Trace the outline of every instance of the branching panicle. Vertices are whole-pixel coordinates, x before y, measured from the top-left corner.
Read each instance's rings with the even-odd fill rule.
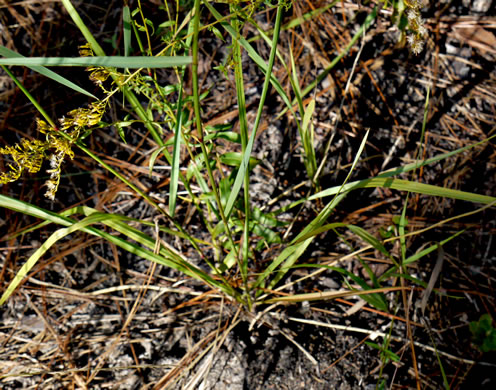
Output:
[[[11,156],[12,163],[8,164],[9,171],[0,173],[0,184],[4,184],[18,180],[25,169],[32,174],[40,171],[43,161],[47,158],[50,166],[47,172],[50,176],[46,183],[47,190],[45,196],[53,201],[60,182],[61,167],[66,156],[73,160],[74,154],[72,147],[79,138],[82,128],[97,126],[105,111],[107,99],[90,103],[88,108],[79,108],[72,110],[59,119],[60,129],[53,127],[45,121],[39,118],[36,119],[37,129],[40,133],[46,135],[46,141],[22,139],[17,145],[0,148],[0,154]],[[91,67],[86,69],[90,72],[90,78],[106,92],[102,84],[110,75],[109,71],[102,67]],[[89,44],[78,47],[81,56],[93,56],[94,54]]]
[[[43,161],[47,158],[50,166],[47,172],[50,176],[46,183],[47,189],[45,196],[53,201],[60,182],[61,166],[66,156],[71,159],[75,156],[72,147],[79,137],[82,128],[95,126],[99,123],[105,110],[106,103],[99,101],[90,104],[88,109],[79,108],[71,111],[66,116],[59,119],[61,126],[60,130],[50,126],[46,121],[36,118],[37,129],[40,133],[46,135],[46,141],[21,139],[21,142],[13,146],[7,146],[0,149],[0,154],[9,155],[13,162],[9,165],[10,171],[0,173],[0,184],[4,184],[18,180],[25,169],[30,173],[36,173],[40,171]]]

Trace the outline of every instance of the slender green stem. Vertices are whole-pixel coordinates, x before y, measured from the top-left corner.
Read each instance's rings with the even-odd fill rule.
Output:
[[[200,9],[200,0],[195,0],[194,7],[194,18],[193,20],[194,30],[192,46],[192,53],[193,59],[192,66],[193,102],[195,114],[195,121],[201,150],[203,154],[209,180],[218,208],[219,214],[224,225],[226,234],[235,253],[236,258],[238,258],[238,247],[234,241],[230,230],[228,221],[224,212],[221,201],[218,188],[216,184],[212,169],[209,163],[209,157],[204,138],[204,131],[201,119],[200,99],[198,73],[198,41],[199,31]]]
[[[72,4],[70,0],[61,0],[64,6],[74,22],[85,38],[88,43],[90,43],[92,49],[97,56],[105,56],[105,53],[85,24]]]
[[[283,7],[280,3],[277,10],[272,44],[269,61],[266,69],[265,79],[255,121],[252,132],[248,141],[247,147],[232,189],[225,210],[226,215],[229,216],[233,208],[235,200],[238,196],[241,185],[249,165],[249,159],[253,147],[254,141],[261,119],[266,98],[271,80],[271,76],[272,70],[275,60],[280,29],[284,5]]]
[[[126,99],[131,105],[131,106],[138,116],[144,123],[145,127],[150,131],[150,133],[159,146],[163,146],[164,142],[157,130],[149,120],[144,109],[134,93],[127,88],[127,86],[122,86],[116,76],[112,75],[114,80],[122,91]],[[87,27],[70,1],[71,0],[61,0],[64,6],[74,22],[83,35],[86,41],[90,43],[92,49],[97,56],[106,56],[104,51]],[[173,160],[164,147],[164,154],[169,162]]]
[[[150,133],[157,144],[161,147],[165,145],[162,136],[153,124],[149,120],[145,110],[136,96],[126,85],[123,85],[116,75],[112,75],[114,81],[122,92],[134,111],[143,122],[145,126]],[[93,51],[99,56],[105,56],[105,53],[85,24],[69,0],[61,0],[74,22],[82,33],[85,38],[90,44]],[[175,225],[180,231],[185,233],[184,229],[176,222],[174,221],[168,213],[157,205],[153,200],[118,173],[93,154],[86,148],[83,145],[77,144],[87,153],[104,167],[142,196],[154,207],[170,220],[174,222]],[[172,157],[165,147],[161,149],[169,164],[172,164]],[[186,181],[180,172],[180,177],[189,193],[193,196],[191,190]],[[192,243],[201,255],[201,252],[197,245],[192,240]]]
[[[41,106],[37,101],[30,93],[15,76],[8,68],[3,65],[0,65],[2,68],[27,97],[40,113],[45,119],[52,127],[57,127],[51,118]]]
[[[233,55],[237,96],[239,122],[240,124],[240,135],[242,147],[242,154],[246,153],[248,141],[248,126],[246,114],[246,107],[244,87],[242,59],[241,50],[241,46],[239,42],[241,25],[236,15],[233,19],[232,25],[238,36],[232,38],[233,44]],[[242,259],[240,262],[240,269],[243,282],[245,286],[245,291],[249,309],[251,309],[251,300],[249,294],[249,287],[247,284],[248,279],[249,241],[250,236],[249,231],[249,222],[251,218],[249,187],[250,178],[248,169],[244,177],[244,212],[245,210],[242,244]],[[235,5],[231,5],[231,12],[235,11]]]
[[[143,25],[143,29],[144,29],[147,40],[148,46],[148,52],[149,56],[150,56],[154,55],[152,53],[150,37],[148,30],[148,25],[147,27],[146,19],[144,16],[142,11],[141,0],[138,0],[138,8],[140,15],[142,19]]]
[[[173,159],[171,167],[171,172],[169,188],[169,211],[173,217],[175,213],[177,195],[177,191],[179,182],[178,180],[180,169],[181,136],[182,131],[183,107],[183,83],[184,69],[182,69],[180,73],[180,79],[178,99],[177,105],[176,122],[174,134],[174,138]]]

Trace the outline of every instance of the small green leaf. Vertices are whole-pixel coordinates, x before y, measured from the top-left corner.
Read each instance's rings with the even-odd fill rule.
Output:
[[[164,22],[160,24],[159,24],[158,28],[161,29],[173,28],[176,24],[176,22],[172,20],[171,20]]]
[[[124,127],[119,124],[116,124],[116,127],[119,135],[122,140],[126,145],[127,143],[127,142],[125,138],[125,133],[123,128]]]
[[[233,267],[236,263],[236,251],[232,250],[231,250],[225,258],[224,258],[222,263],[219,268],[219,271],[224,272]]]
[[[379,233],[383,239],[386,239],[392,237],[394,233],[394,227],[392,226],[388,226],[387,229],[384,229],[384,227],[380,227],[379,229]]]
[[[224,37],[223,38],[222,34],[219,29],[218,29],[214,26],[210,26],[209,30],[212,31],[217,38],[222,41],[225,42]]]
[[[402,218],[401,215],[396,215],[392,217],[392,221],[395,225],[399,225],[401,221]],[[408,225],[408,221],[406,217],[405,217],[403,222],[404,226],[406,226]]]
[[[153,168],[156,160],[159,155],[163,152],[163,150],[167,148],[167,145],[165,145],[155,150],[152,154],[150,158],[149,165],[149,175],[151,176],[153,172]]]
[[[178,91],[179,87],[179,85],[177,84],[175,85],[169,85],[162,87],[159,86],[160,89],[161,87],[162,92],[165,96],[169,95]]]
[[[369,341],[365,341],[365,344],[382,352],[382,353],[386,358],[396,362],[398,362],[401,360],[399,356],[395,353],[388,349],[386,349],[382,346],[375,343]]]
[[[241,142],[241,137],[239,133],[228,131],[224,132],[219,132],[207,135],[205,138],[205,141],[209,141],[215,139],[224,139],[228,141],[240,144]]]
[[[243,159],[243,155],[241,153],[237,152],[228,152],[220,156],[220,161],[224,164],[231,166],[239,167]],[[253,157],[250,157],[249,161],[249,165],[248,169],[251,170],[257,165],[261,162],[257,159]]]
[[[482,315],[478,321],[471,322],[469,326],[470,330],[472,334],[472,340],[475,345],[483,352],[496,351],[496,330],[492,324],[492,319],[490,315],[486,313]]]

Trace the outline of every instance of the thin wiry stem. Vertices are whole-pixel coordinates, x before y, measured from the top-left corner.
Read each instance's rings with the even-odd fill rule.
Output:
[[[232,247],[235,252],[235,256],[237,259],[239,250],[237,245],[235,244],[230,230],[228,221],[224,212],[218,189],[213,174],[212,169],[209,163],[209,155],[204,140],[204,131],[201,119],[200,99],[198,73],[198,43],[199,31],[200,9],[200,4],[201,0],[195,0],[194,7],[194,18],[193,22],[194,26],[194,30],[192,48],[192,54],[193,58],[192,67],[193,101],[195,116],[195,124],[197,129],[200,146],[204,159],[211,188],[218,206],[218,211],[225,228],[225,231]]]

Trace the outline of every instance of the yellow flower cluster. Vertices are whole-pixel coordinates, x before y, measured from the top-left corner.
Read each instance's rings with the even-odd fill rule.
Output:
[[[423,5],[421,0],[403,0],[408,10],[407,9],[408,26],[411,31],[411,33],[407,38],[408,43],[413,53],[418,55],[423,49],[425,40],[427,36],[427,29],[425,28],[423,19],[421,18],[420,11]]]
[[[100,121],[102,116],[105,111],[106,103],[105,101],[98,101],[90,104],[88,109],[80,108],[73,110],[68,113],[68,117],[64,117],[59,120],[61,126],[61,130],[66,130],[71,128],[80,129],[83,127],[92,127],[97,125]]]
[[[12,159],[12,163],[8,164],[9,172],[0,172],[0,184],[16,181],[21,175],[24,169],[31,173],[36,173],[40,170],[44,157],[44,152],[45,148],[43,142],[38,140],[30,141],[26,139],[22,139],[21,142],[13,146],[7,146],[3,148],[0,148],[0,154],[6,155],[10,155]]]
[[[89,75],[90,80],[99,86],[106,92],[107,92],[103,86],[103,82],[107,80],[110,75],[109,69],[99,66],[92,66],[85,69],[90,72],[90,77]],[[85,44],[86,45],[79,46],[79,52],[80,56],[85,57],[90,57],[95,55],[89,43]]]
[[[36,173],[40,171],[44,159],[48,157],[50,168],[46,171],[50,176],[46,183],[47,189],[45,196],[53,201],[60,182],[61,166],[66,156],[72,159],[74,155],[72,147],[79,137],[81,130],[86,127],[93,127],[99,123],[105,110],[106,102],[99,101],[90,104],[89,109],[80,108],[70,111],[67,116],[59,119],[61,128],[59,129],[53,127],[43,120],[39,119],[36,120],[38,132],[46,135],[46,141],[22,139],[20,143],[0,149],[0,154],[6,155],[10,155],[13,163],[9,164],[10,171],[0,173],[0,184],[16,181],[21,175],[24,169],[31,173]]]
[[[50,176],[46,183],[47,189],[45,196],[53,201],[60,182],[61,166],[66,156],[72,159],[75,155],[71,147],[78,139],[83,128],[96,126],[100,121],[105,111],[106,105],[106,100],[91,103],[88,108],[78,108],[69,112],[66,116],[59,119],[60,129],[51,126],[45,121],[38,118],[36,122],[38,131],[46,136],[46,141],[21,139],[20,143],[13,146],[0,147],[0,154],[11,156],[12,163],[8,164],[9,172],[0,172],[0,184],[4,184],[18,180],[25,169],[30,173],[36,173],[40,171],[43,161],[48,158],[50,168],[46,171]],[[102,67],[89,67],[90,78],[106,92],[102,84],[110,75],[107,69]],[[78,48],[81,56],[94,56],[89,43]]]

